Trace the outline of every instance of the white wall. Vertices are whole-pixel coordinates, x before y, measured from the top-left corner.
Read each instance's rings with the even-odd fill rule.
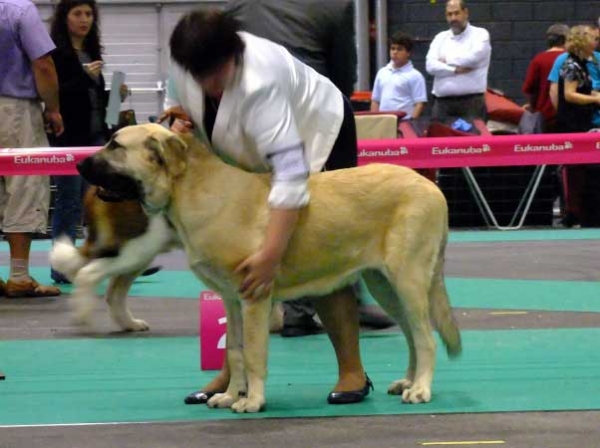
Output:
[[[105,51],[104,57],[106,62],[104,74],[108,87],[115,69],[126,73],[126,82],[134,94],[122,104],[122,109],[134,108],[139,123],[147,122],[148,116],[161,114],[164,95],[163,87],[168,68],[169,54],[168,43],[171,32],[181,15],[194,8],[203,8],[220,7],[226,1],[199,1],[193,2],[171,1],[156,2],[139,0],[126,2],[120,1],[99,1],[102,41]],[[43,19],[49,19],[53,10],[53,2],[37,1],[36,4]]]

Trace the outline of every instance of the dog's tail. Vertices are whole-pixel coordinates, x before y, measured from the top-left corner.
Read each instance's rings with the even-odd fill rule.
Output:
[[[429,293],[429,302],[430,312],[434,325],[446,347],[449,358],[456,358],[462,353],[462,345],[460,331],[453,315],[445,285],[443,271],[445,253],[445,249],[447,241],[447,232],[444,232],[444,236],[440,246],[440,250],[434,270],[432,282]]]
[[[54,270],[59,272],[72,281],[81,268],[89,261],[79,251],[68,237],[61,237],[55,241],[49,254],[50,264]]]

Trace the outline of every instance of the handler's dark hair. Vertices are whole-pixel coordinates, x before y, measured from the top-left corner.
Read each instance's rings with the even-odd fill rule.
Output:
[[[414,42],[410,35],[400,31],[398,31],[393,34],[389,40],[390,47],[392,44],[402,46],[409,53],[413,50]]]
[[[170,49],[172,59],[195,77],[200,78],[208,75],[217,69],[232,56],[239,60],[244,51],[245,45],[238,33],[241,25],[230,15],[218,10],[195,10],[184,15],[177,24],[170,38]]]

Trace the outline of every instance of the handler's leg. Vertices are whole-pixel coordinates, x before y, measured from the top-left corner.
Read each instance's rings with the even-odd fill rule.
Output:
[[[314,301],[317,312],[327,331],[329,337],[334,347],[338,362],[339,374],[338,382],[327,400],[331,403],[350,403],[362,401],[369,392],[370,382],[367,378],[362,365],[359,347],[359,336],[358,303],[351,287],[347,287]]]

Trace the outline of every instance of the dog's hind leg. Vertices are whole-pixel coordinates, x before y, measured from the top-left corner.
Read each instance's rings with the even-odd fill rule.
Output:
[[[431,398],[431,386],[435,364],[435,356],[436,344],[432,332],[430,317],[428,296],[431,273],[426,270],[422,269],[422,264],[416,263],[409,263],[399,272],[393,280],[400,300],[406,326],[412,336],[416,363],[413,383],[411,387],[402,391],[403,402],[414,403],[429,402]]]
[[[244,364],[248,385],[247,397],[241,399],[231,407],[236,412],[256,413],[264,409],[265,403],[265,382],[267,374],[267,365],[269,334],[269,318],[272,303],[270,299],[259,299],[245,302],[242,306],[243,324]]]
[[[134,280],[138,277],[140,270],[113,276],[110,280],[106,294],[106,299],[112,319],[123,331],[145,331],[149,330],[149,324],[143,320],[134,318],[127,306],[126,300],[129,291]]]
[[[386,277],[378,271],[374,270],[363,271],[362,276],[369,291],[386,312],[398,322],[404,334],[407,344],[409,352],[409,361],[405,377],[399,380],[394,381],[388,388],[388,393],[394,395],[402,395],[403,391],[409,389],[412,385],[414,380],[416,367],[416,354],[413,336],[397,293],[392,287]]]

